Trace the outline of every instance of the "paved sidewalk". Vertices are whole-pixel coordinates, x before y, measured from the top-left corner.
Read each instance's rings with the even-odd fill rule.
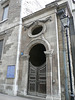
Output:
[[[44,98],[31,96],[23,97],[15,96],[11,96],[3,94],[0,94],[0,100],[47,100]]]
[[[16,96],[12,96],[1,94],[0,95],[0,100],[33,100],[31,99],[30,99],[22,97],[16,97],[18,96],[14,97]]]

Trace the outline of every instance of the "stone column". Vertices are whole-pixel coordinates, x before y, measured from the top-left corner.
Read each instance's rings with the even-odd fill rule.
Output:
[[[46,99],[49,100],[53,100],[52,94],[53,96],[52,89],[53,89],[52,86],[52,58],[53,50],[52,49],[48,51],[45,51],[46,57],[46,86],[47,90],[46,88],[47,95]]]
[[[29,61],[29,55],[27,54],[25,54],[21,57],[23,57],[23,64],[22,77],[22,82],[21,86],[22,84],[23,94],[26,95],[27,95],[27,88],[28,84],[27,86],[28,82],[28,67],[29,63],[28,65]]]

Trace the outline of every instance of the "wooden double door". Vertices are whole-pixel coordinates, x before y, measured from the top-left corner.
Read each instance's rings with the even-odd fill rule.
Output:
[[[39,66],[35,67],[37,66],[33,66],[30,62],[29,64],[29,72],[28,85],[28,94],[30,95],[41,96],[45,97],[46,95],[46,64],[44,63],[43,65]]]

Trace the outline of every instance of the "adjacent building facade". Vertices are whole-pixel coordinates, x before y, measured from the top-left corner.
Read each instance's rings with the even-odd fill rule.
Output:
[[[75,66],[74,61],[74,56],[75,48],[74,50],[75,45],[74,40],[75,35],[74,30],[75,19],[74,18],[75,14],[74,1],[68,0],[70,1],[64,0],[57,0],[49,4],[44,8],[43,9],[38,11],[31,14],[31,10],[24,8],[26,11],[30,11],[28,13],[26,12],[25,14],[29,14],[22,18],[22,14],[23,8],[22,9],[23,1],[19,0],[1,0],[0,3],[0,13],[1,11],[0,18],[0,93],[8,94],[10,95],[30,97],[34,98],[35,97],[39,98],[39,100],[43,99],[46,100],[69,100],[71,91],[70,86],[69,64],[68,61],[68,52],[66,36],[66,31],[62,25],[60,18],[64,15],[69,16],[70,20],[70,28],[66,29],[68,30],[69,49],[71,68],[72,76],[72,80],[73,92],[75,91],[74,86],[75,85],[74,78],[75,74],[74,73]],[[40,10],[42,8],[41,7],[38,2],[34,2],[37,6],[37,3]],[[72,3],[73,8],[72,10],[69,4]],[[28,3],[26,0],[25,4],[27,4]],[[30,2],[28,7],[30,7]],[[61,13],[62,10],[65,11]]]

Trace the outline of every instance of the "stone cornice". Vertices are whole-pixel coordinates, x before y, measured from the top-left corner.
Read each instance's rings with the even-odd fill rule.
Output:
[[[22,18],[23,22],[24,21],[28,19],[32,18],[44,13],[48,12],[52,10],[55,10],[50,14],[56,13],[56,10],[58,6],[57,4],[55,5],[52,6],[52,5],[42,9],[31,14]]]
[[[58,5],[58,9],[65,8],[67,8],[69,12],[70,16],[72,16],[71,10],[69,5],[68,1],[66,1]],[[57,1],[60,2],[59,0]]]

